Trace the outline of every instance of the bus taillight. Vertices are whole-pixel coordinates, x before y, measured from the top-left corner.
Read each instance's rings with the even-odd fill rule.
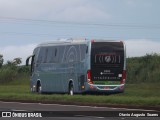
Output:
[[[122,80],[121,80],[120,84],[124,84],[126,79],[126,70],[123,70],[122,76]]]
[[[93,84],[93,81],[91,79],[91,70],[88,70],[87,73],[87,81],[89,84]]]
[[[95,40],[91,40],[91,43],[95,42]]]

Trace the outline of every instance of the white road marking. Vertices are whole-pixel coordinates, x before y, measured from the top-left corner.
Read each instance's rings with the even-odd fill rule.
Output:
[[[106,117],[95,117],[99,119],[104,119]]]
[[[11,109],[11,111],[26,111],[28,110],[23,110]]]
[[[75,117],[85,117],[85,115],[75,115]]]

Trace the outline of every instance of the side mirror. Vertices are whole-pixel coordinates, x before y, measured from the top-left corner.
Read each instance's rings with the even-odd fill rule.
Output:
[[[31,58],[35,55],[33,55],[29,56],[26,60],[26,66],[30,65],[29,64],[30,57]]]

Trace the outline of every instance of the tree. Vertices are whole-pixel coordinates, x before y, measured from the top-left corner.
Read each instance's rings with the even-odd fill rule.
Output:
[[[2,67],[4,61],[3,56],[4,55],[0,54],[0,67]]]
[[[15,58],[11,61],[7,61],[7,65],[10,66],[16,66],[22,63],[22,62],[21,58]]]
[[[13,63],[13,64],[18,65],[22,63],[22,59],[21,61],[22,58],[14,58]]]

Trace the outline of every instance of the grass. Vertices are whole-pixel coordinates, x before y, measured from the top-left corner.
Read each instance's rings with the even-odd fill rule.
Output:
[[[48,101],[68,102],[72,101],[76,102],[89,103],[94,103],[113,104],[123,104],[148,106],[160,106],[160,93],[159,89],[160,83],[154,84],[156,83],[148,84],[150,83],[132,84],[126,84],[126,88],[124,93],[119,94],[103,95],[80,95],[70,96],[66,94],[49,94],[51,95],[43,94],[41,95],[33,93],[30,92],[29,83],[29,79],[20,79],[19,77],[19,79],[15,81],[15,80],[7,84],[0,85],[0,99],[6,99],[21,100]]]
[[[66,102],[70,102],[75,101],[73,102],[89,103],[93,103],[114,104],[120,104],[124,105],[125,104],[132,105],[153,106],[158,106],[160,109],[160,89],[159,91],[160,85],[160,55],[156,54],[150,54],[152,55],[147,55],[142,57],[128,58],[127,61],[127,82],[125,92],[120,94],[102,95],[80,95],[70,96],[66,94],[49,94],[51,95],[42,94],[44,95],[34,94],[30,92],[29,83],[29,68],[31,67],[20,66],[16,66],[7,64],[2,66],[0,69],[0,99],[17,100],[24,100],[45,101],[51,101]]]

